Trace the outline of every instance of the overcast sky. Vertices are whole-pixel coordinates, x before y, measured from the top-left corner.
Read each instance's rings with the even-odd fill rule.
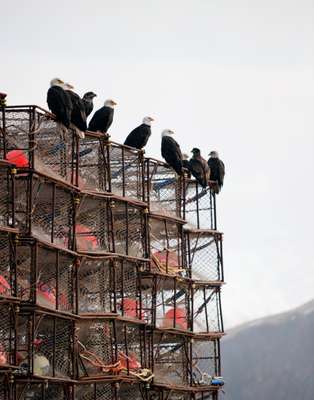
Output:
[[[0,91],[8,92],[8,104],[35,104],[46,107],[46,92],[51,78],[59,77],[73,84],[79,94],[91,89],[97,93],[96,108],[109,96],[119,102],[111,130],[112,139],[122,141],[131,129],[140,123],[145,114],[156,118],[152,137],[147,147],[147,155],[160,157],[160,131],[165,128],[173,129],[184,152],[198,146],[206,156],[211,149],[218,150],[227,170],[224,188],[218,199],[219,229],[225,232],[225,274],[227,283],[222,292],[226,328],[245,321],[289,309],[313,298],[314,276],[313,245],[313,209],[314,201],[313,172],[314,40],[314,0],[124,0],[10,1],[0,0],[1,21],[0,26]]]

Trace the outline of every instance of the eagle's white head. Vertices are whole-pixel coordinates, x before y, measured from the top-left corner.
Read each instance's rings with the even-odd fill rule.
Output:
[[[50,83],[50,87],[54,86],[58,86],[63,87],[61,86],[65,84],[64,83],[61,79],[57,78],[55,78],[51,80]]]
[[[213,158],[219,158],[218,152],[216,151],[211,151],[209,154],[210,157]]]
[[[109,107],[113,109],[117,104],[114,100],[110,99],[107,99],[104,104],[104,106],[105,106]]]
[[[152,121],[153,121],[155,120],[151,117],[147,116],[143,118],[143,122],[142,123],[146,125],[151,126]]]
[[[164,137],[168,136],[172,137],[170,136],[174,135],[174,131],[167,129],[166,129],[162,131],[161,136]]]

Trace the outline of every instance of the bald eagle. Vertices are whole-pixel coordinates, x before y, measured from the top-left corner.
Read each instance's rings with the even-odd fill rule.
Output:
[[[135,148],[140,149],[144,148],[147,143],[148,140],[151,135],[151,122],[154,121],[152,117],[146,117],[143,119],[143,123],[130,132],[125,141],[124,144]]]
[[[86,115],[85,110],[85,106],[83,101],[79,95],[72,90],[73,86],[67,83],[63,86],[63,87],[70,97],[72,102],[72,106],[71,121],[74,126],[81,132],[85,132],[87,129]]]
[[[162,135],[161,152],[162,156],[169,165],[170,166],[175,170],[178,175],[182,175],[183,170],[182,169],[182,155],[181,150],[179,144],[170,136],[174,135],[174,132],[170,130],[163,130]]]
[[[106,133],[112,124],[113,120],[114,112],[114,107],[117,103],[114,101],[110,99],[109,99],[105,101],[104,106],[95,112],[89,124],[88,129],[89,130],[95,132],[100,131],[98,132]]]
[[[211,173],[210,174],[210,178],[212,181],[216,181],[217,184],[214,189],[215,193],[219,193],[223,185],[225,173],[225,167],[223,161],[219,159],[219,157],[218,152],[214,151],[211,151],[209,155],[210,157],[208,160],[208,165],[210,169]]]
[[[86,117],[88,117],[91,113],[93,109],[93,98],[97,96],[94,92],[90,91],[86,93],[85,93],[82,99],[83,100],[85,109]]]
[[[210,177],[210,169],[208,165],[206,160],[201,156],[201,151],[197,148],[193,148],[191,152],[193,153],[193,155],[188,164],[188,168],[191,173],[202,187],[205,188],[208,186],[208,182]]]
[[[49,89],[47,93],[47,102],[48,106],[51,111],[55,116],[57,121],[62,123],[66,128],[70,128],[72,109],[72,102],[70,96],[63,88],[64,83],[60,78],[56,78],[51,80]]]

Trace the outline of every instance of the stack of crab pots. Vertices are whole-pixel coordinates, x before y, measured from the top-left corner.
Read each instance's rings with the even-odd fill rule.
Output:
[[[112,142],[100,134],[88,132],[82,140],[71,129],[65,134],[48,112],[36,106],[10,106],[0,108],[0,189],[0,400],[52,399],[83,400],[185,400],[216,399],[223,383],[220,373],[220,341],[223,331],[220,297],[220,288],[223,283],[222,248],[222,234],[216,230],[216,211],[215,196],[210,188],[204,190],[187,176],[178,177],[167,165],[157,160],[145,158],[144,152]]]

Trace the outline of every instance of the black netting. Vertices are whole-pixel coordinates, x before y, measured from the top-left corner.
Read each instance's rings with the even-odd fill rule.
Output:
[[[165,273],[172,275],[185,276],[187,271],[184,271],[183,244],[182,224],[169,219],[163,218],[159,219],[151,215],[149,218],[150,251],[151,253],[152,263],[151,267],[154,272]]]
[[[219,333],[223,331],[222,322],[222,317],[220,303],[220,287],[203,286],[197,286],[193,291],[193,331],[199,333],[209,333],[207,332]]]
[[[69,378],[73,377],[73,323],[71,320],[50,316],[43,314],[20,314],[18,321],[18,350],[20,366],[24,371],[32,373],[39,376],[51,376],[61,378]],[[29,351],[30,347],[34,350],[30,353]]]
[[[154,336],[153,345],[154,379],[154,383],[180,385],[189,385],[189,380],[188,370],[189,364],[189,346],[187,337],[175,334],[171,334],[158,332],[155,332]]]
[[[0,194],[1,192],[0,201],[0,226],[8,227],[13,225],[13,213],[14,209],[13,200],[12,181],[13,177],[11,175],[9,166],[2,165],[0,161]]]
[[[185,183],[185,188],[184,201],[182,205],[183,211],[183,218],[187,220],[190,225],[199,229],[216,229],[216,219],[215,198],[215,194],[208,188],[204,189],[194,180],[189,180],[187,179]]]
[[[24,241],[19,243],[16,250],[17,268],[17,280],[18,296],[21,300],[34,303],[36,294],[36,304],[50,309],[68,312],[74,312],[74,306],[75,302],[74,295],[74,269],[75,257],[71,254],[39,244],[30,244]]]
[[[219,375],[219,365],[218,344],[218,340],[212,341],[198,339],[191,342],[192,350],[192,367],[193,385],[198,386],[210,385],[212,377]]]
[[[145,175],[151,211],[161,214],[180,217],[182,216],[181,204],[183,197],[183,186],[182,179],[175,172],[175,171],[166,164],[156,160],[148,159],[146,161],[146,175]]]
[[[219,281],[223,280],[222,249],[222,239],[221,234],[213,232],[195,230],[197,231],[187,231],[185,233],[185,238],[186,260],[188,270],[191,278],[197,281]]]
[[[74,389],[74,399],[77,400],[116,400],[115,394],[115,390],[112,384],[108,383],[91,383],[93,384],[88,384],[76,385]]]
[[[15,269],[15,245],[14,238],[9,234],[3,231],[0,231],[0,297],[9,297],[16,296],[15,287],[16,278]]]
[[[0,306],[0,368],[10,365],[16,365],[15,358],[15,339],[16,335],[15,314],[14,305],[7,303],[1,303]]]
[[[48,382],[43,383],[15,383],[15,400],[43,400],[41,399],[50,400],[70,400],[70,395],[67,386],[63,384]]]

